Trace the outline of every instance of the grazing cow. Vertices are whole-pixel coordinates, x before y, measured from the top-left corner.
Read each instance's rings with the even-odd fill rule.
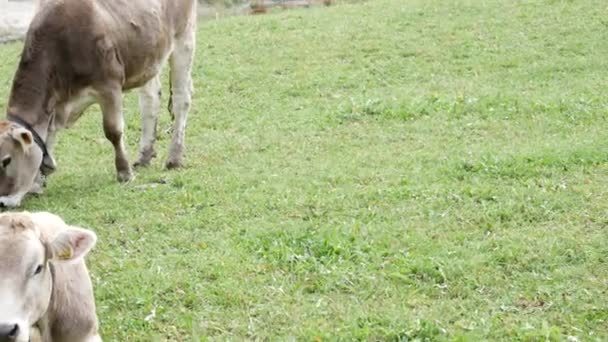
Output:
[[[85,262],[84,257],[96,243],[96,235],[88,230],[67,226],[62,219],[57,216],[46,212],[28,213],[1,213],[0,221],[0,342],[26,342],[30,341],[59,342],[100,342],[92,285]]]
[[[26,193],[41,193],[43,177],[54,171],[55,163],[52,153],[57,131],[62,128],[70,128],[90,105],[99,103],[103,116],[103,128],[106,137],[114,146],[117,177],[121,183],[131,180],[133,175],[123,140],[123,115],[122,94],[125,90],[139,88],[142,129],[139,156],[134,166],[147,166],[156,154],[154,148],[157,120],[160,110],[161,83],[159,77],[163,65],[168,58],[170,66],[171,97],[169,103],[169,110],[174,120],[173,135],[166,166],[171,169],[182,165],[186,122],[192,95],[191,68],[195,51],[196,8],[197,0],[43,0],[30,25],[8,102],[7,120],[0,123],[0,206],[18,206]]]

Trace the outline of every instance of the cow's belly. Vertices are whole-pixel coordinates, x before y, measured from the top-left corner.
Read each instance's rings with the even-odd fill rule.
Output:
[[[126,90],[141,87],[149,81],[161,73],[163,65],[164,65],[171,50],[165,50],[161,56],[157,58],[151,58],[140,68],[134,72],[130,74],[126,75],[125,84],[124,82],[123,89]]]

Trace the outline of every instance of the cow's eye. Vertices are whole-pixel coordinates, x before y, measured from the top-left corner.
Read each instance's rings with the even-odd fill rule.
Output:
[[[12,159],[11,156],[4,156],[6,157],[2,158],[2,167],[5,168],[9,165]]]
[[[34,275],[37,275],[41,273],[43,269],[43,265],[41,264],[42,265],[38,265],[35,270],[34,273]]]

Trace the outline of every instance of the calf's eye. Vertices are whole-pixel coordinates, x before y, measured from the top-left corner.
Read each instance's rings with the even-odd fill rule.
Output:
[[[43,269],[43,265],[41,264],[42,265],[38,265],[35,270],[34,273],[34,275],[37,275],[41,273]]]

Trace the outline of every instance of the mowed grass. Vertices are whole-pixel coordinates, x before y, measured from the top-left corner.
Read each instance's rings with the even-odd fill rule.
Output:
[[[195,81],[196,93],[188,126],[187,167],[178,171],[163,171],[169,138],[170,117],[165,113],[159,126],[158,158],[150,168],[138,171],[136,180],[126,185],[116,184],[111,145],[103,137],[99,109],[95,107],[71,129],[62,133],[56,153],[60,169],[50,178],[45,195],[27,200],[23,209],[53,211],[70,223],[96,230],[100,243],[89,257],[102,331],[106,341],[288,340],[606,340],[608,336],[608,129],[606,5],[602,0],[559,1],[378,0],[365,3],[204,22],[199,27]],[[4,107],[21,45],[0,46],[0,107]],[[127,138],[132,157],[136,156],[140,128],[136,91],[126,97]]]

